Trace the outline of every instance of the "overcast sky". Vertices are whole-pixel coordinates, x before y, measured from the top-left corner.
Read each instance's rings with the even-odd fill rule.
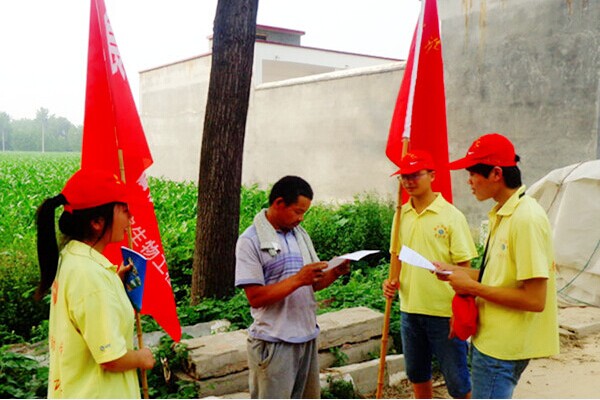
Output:
[[[75,124],[83,123],[90,0],[0,0],[0,111],[6,112],[13,118],[34,118],[37,109],[44,106],[53,114],[66,117]],[[305,31],[300,43],[306,46],[402,59],[406,58],[420,9],[420,0],[259,0],[258,24]],[[139,71],[210,52],[207,37],[211,35],[217,0],[105,0],[107,11],[126,70],[134,98],[138,97]]]

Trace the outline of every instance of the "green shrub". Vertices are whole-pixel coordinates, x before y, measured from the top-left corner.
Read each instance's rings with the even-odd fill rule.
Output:
[[[253,222],[254,217],[260,210],[269,206],[268,201],[269,190],[260,189],[257,185],[255,185],[248,187],[243,187],[241,192],[240,207],[239,234],[243,233]]]
[[[321,390],[321,398],[326,399],[356,399],[361,397],[356,391],[352,382],[347,381],[343,379],[336,379],[329,375],[327,378],[328,387]]]
[[[352,203],[337,205],[317,204],[312,206],[308,211],[303,225],[310,235],[321,260],[328,260],[336,256],[363,249],[382,250],[378,256],[372,256],[368,258],[368,264],[375,267],[381,259],[389,260],[389,249],[391,225],[394,211],[393,204],[380,201],[373,195],[367,195],[357,196]]]
[[[0,347],[0,398],[46,398],[47,391],[48,367],[39,367],[38,362],[25,356],[10,352],[7,346]]]
[[[161,338],[157,348],[153,350],[156,362],[154,368],[147,372],[149,398],[181,398],[192,399],[198,397],[198,388],[196,383],[177,379],[175,372],[183,370],[188,357],[188,351],[186,345],[179,343],[175,343],[166,335]],[[190,338],[189,335],[184,334],[183,339]]]

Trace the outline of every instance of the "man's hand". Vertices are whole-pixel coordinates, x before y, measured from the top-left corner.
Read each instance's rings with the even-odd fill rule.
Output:
[[[400,285],[398,281],[386,279],[383,283],[382,286],[384,296],[388,299],[392,299],[396,296],[396,291],[398,290]]]
[[[323,279],[324,274],[323,270],[327,267],[327,262],[315,262],[317,263],[307,264],[295,275],[299,282],[300,282],[301,286],[310,285],[317,283]]]
[[[453,271],[451,275],[447,275],[447,279],[451,286],[457,294],[461,295],[468,294],[475,295],[474,290],[478,283],[463,269],[459,267]]]
[[[350,273],[351,268],[350,264],[350,260],[344,260],[341,264],[333,269],[334,275],[335,273],[336,278],[338,278],[343,275]]]
[[[433,272],[436,274],[437,279],[444,281],[448,281],[449,274],[446,274],[446,272],[450,272],[452,273],[457,269],[463,268],[459,266],[447,264],[442,262],[435,261],[431,263],[436,267],[436,271]]]

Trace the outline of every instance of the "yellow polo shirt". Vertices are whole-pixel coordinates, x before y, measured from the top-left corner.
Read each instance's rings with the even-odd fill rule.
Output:
[[[400,232],[399,243],[407,246],[416,251],[431,261],[439,261],[452,264],[456,264],[473,259],[478,256],[466,218],[456,207],[446,201],[440,193],[436,198],[425,210],[418,214],[410,201],[403,205],[401,211]],[[448,317],[452,316],[451,302],[454,295],[454,291],[447,282],[441,281],[433,274],[427,270],[403,262],[400,277],[400,307],[403,312],[443,317]]]
[[[72,239],[61,252],[57,275],[52,287],[49,327],[50,360],[48,398],[141,398],[136,370],[115,373],[104,371],[100,364],[120,358],[133,346],[134,311],[114,266],[101,254],[86,244]]]
[[[505,360],[518,360],[550,356],[559,353],[559,340],[557,316],[557,300],[554,259],[551,228],[546,213],[534,199],[524,194],[525,189],[523,185],[499,210],[497,206],[488,213],[491,227],[487,263],[483,277],[482,283],[488,286],[517,288],[521,286],[524,280],[535,278],[547,278],[546,306],[542,312],[527,312],[506,307],[478,298],[479,319],[478,330],[472,341],[479,351],[492,357]]]

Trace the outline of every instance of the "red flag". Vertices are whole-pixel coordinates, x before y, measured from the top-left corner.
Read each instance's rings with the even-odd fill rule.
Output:
[[[145,171],[153,162],[124,68],[106,10],[104,0],[91,0],[90,28],[89,41],[87,81],[82,154],[82,168],[90,167],[108,170],[120,176],[119,152],[122,152],[126,183],[131,197],[129,208],[133,218],[131,226],[133,249],[145,256],[148,260],[141,313],[151,315],[176,342],[181,339],[181,329],[176,311],[176,307],[150,191],[146,179]],[[105,255],[118,266],[122,260],[120,250],[121,245],[129,246],[126,238],[124,243],[112,244],[106,247]]]
[[[451,179],[448,164],[449,164],[443,67],[442,49],[436,0],[422,0],[422,8],[419,20],[414,34],[389,133],[386,151],[386,155],[394,164],[399,165],[402,157],[402,144],[403,138],[409,139],[409,151],[417,149],[428,151],[433,157],[437,167],[436,178],[432,185],[434,191],[441,192],[445,199],[452,203]]]

